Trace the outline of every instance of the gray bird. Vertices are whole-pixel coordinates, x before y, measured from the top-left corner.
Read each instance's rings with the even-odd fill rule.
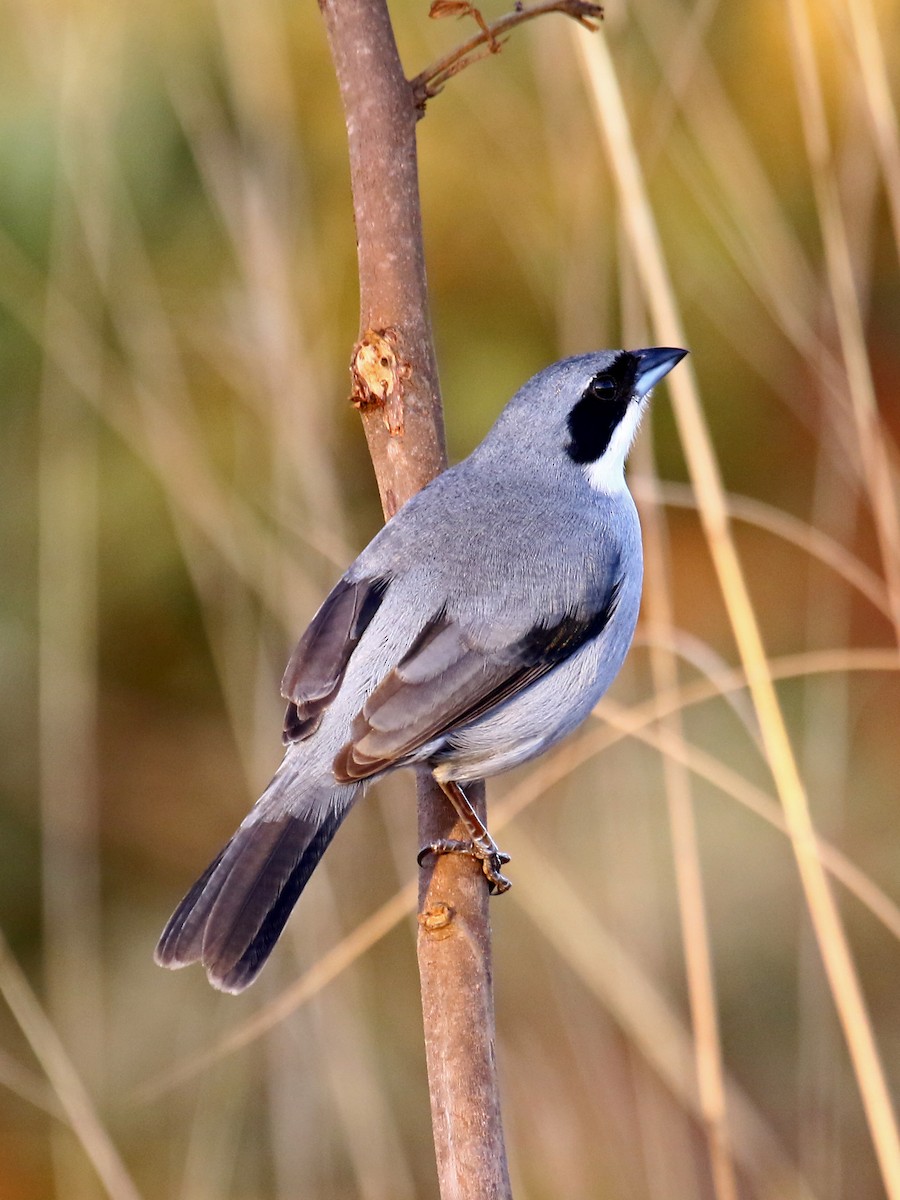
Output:
[[[580,724],[612,682],[631,644],[642,593],[642,553],[638,515],[624,479],[624,464],[652,388],[687,352],[677,348],[595,352],[558,362],[536,375],[512,398],[478,449],[419,492],[386,524],[334,587],[296,647],[283,677],[285,754],[281,766],[241,826],[178,906],[158,942],[156,962],[174,969],[200,960],[214,988],[238,993],[254,980],[272,950],[298,897],[345,816],[371,780],[399,767],[426,763],[463,820],[472,840],[464,849],[479,858],[492,892],[510,886],[499,868],[507,861],[469,804],[461,785],[515,767],[544,752]],[[421,853],[457,850],[459,843],[438,842]]]

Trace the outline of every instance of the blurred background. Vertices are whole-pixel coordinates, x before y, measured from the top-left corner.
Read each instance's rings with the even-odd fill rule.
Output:
[[[359,318],[344,125],[319,13],[311,2],[4,0],[0,44],[0,441],[3,561],[0,690],[0,1196],[5,1200],[346,1198],[401,1200],[436,1195],[414,947],[415,822],[411,776],[380,784],[340,831],[259,983],[240,999],[215,994],[197,969],[174,975],[153,966],[152,947],[171,909],[256,798],[280,759],[280,673],[293,642],[343,568],[379,527],[381,512],[346,373]],[[453,458],[471,450],[513,390],[550,360],[592,348],[657,342],[635,260],[659,239],[685,332],[738,550],[889,1089],[900,1084],[900,843],[898,839],[900,566],[896,495],[900,425],[900,151],[896,115],[900,9],[888,0],[731,4],[614,0],[595,38],[558,15],[518,30],[499,56],[471,66],[431,103],[418,135],[431,302]],[[647,540],[647,589],[634,653],[597,718],[547,762],[492,783],[488,800],[516,887],[493,905],[499,1057],[512,1173],[517,1197],[673,1200],[886,1195],[865,1109],[890,1149],[892,1118],[875,1075],[855,1072],[807,906],[689,473],[681,422],[662,386],[630,464]],[[607,136],[615,105],[598,42],[607,39],[656,222],[636,233]],[[398,0],[391,10],[409,76],[475,31],[472,21],[430,21],[422,1]],[[825,921],[825,946],[840,954],[840,926]]]

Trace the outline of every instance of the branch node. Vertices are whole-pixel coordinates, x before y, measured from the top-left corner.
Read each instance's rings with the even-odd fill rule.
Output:
[[[385,425],[391,437],[402,437],[404,431],[403,382],[411,375],[411,366],[399,355],[397,330],[389,327],[381,330],[367,329],[355,347],[350,365],[352,382],[351,401],[357,409],[364,410],[374,407],[381,408]]]
[[[453,919],[454,911],[450,906],[442,902],[436,902],[425,909],[418,915],[417,919],[421,927],[429,933],[436,933],[443,932],[444,936],[450,932],[449,927]]]

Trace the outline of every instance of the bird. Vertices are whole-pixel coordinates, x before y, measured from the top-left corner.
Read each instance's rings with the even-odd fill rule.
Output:
[[[182,900],[160,937],[154,958],[169,969],[200,961],[213,988],[238,994],[258,977],[312,872],[349,811],[374,779],[404,766],[427,767],[462,819],[470,842],[434,842],[418,855],[464,850],[479,859],[490,891],[500,893],[511,885],[500,869],[508,862],[466,798],[465,785],[523,764],[548,750],[580,724],[615,679],[630,648],[640,607],[643,567],[640,523],[623,469],[652,389],[688,351],[658,347],[634,350],[605,350],[564,359],[535,374],[509,401],[482,442],[470,455],[432,480],[389,520],[336,583],[295,647],[282,679],[284,759],[273,778],[240,827]]]

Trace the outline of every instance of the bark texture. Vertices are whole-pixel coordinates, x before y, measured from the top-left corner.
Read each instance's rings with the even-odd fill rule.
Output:
[[[385,0],[321,0],[322,10],[345,111],[358,248],[360,288],[360,331],[351,366],[354,404],[360,409],[386,518],[447,465],[438,377],[429,320],[417,172],[415,95],[402,70]],[[479,867],[468,858],[448,854],[421,872],[418,952],[431,1105],[440,1190],[443,1200],[502,1200],[511,1196],[503,1137],[494,1051],[495,1032],[487,884]],[[441,837],[465,837],[452,809],[427,772],[417,774],[419,836],[423,845]],[[484,788],[476,788],[470,798],[484,817]]]

